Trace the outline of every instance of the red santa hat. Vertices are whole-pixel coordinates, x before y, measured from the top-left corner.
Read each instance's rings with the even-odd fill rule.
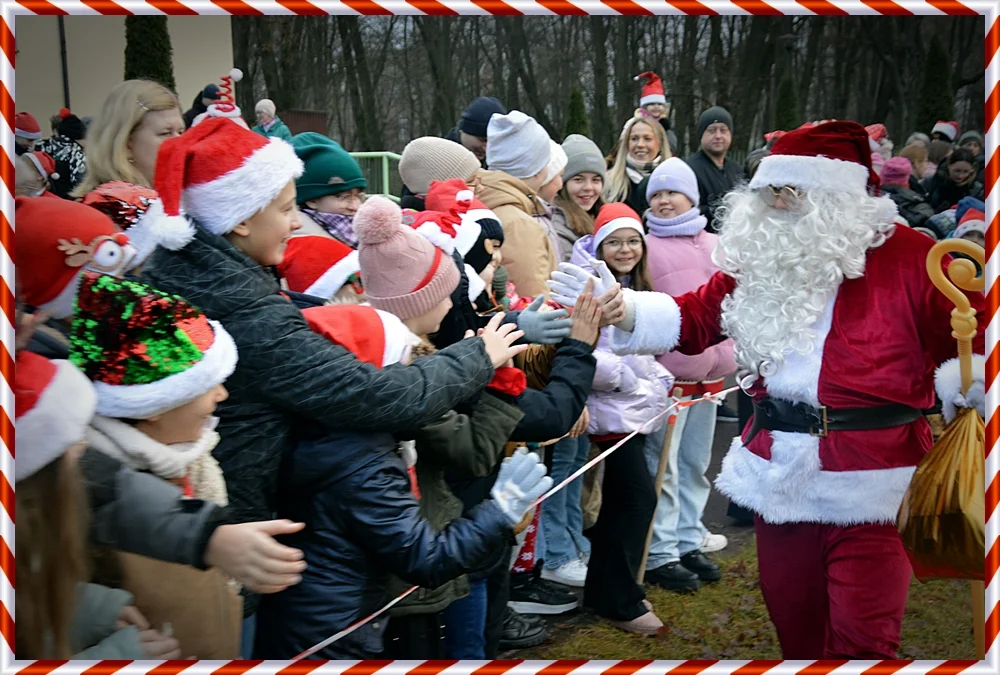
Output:
[[[124,181],[111,181],[100,185],[83,197],[82,203],[98,210],[106,215],[120,228],[128,234],[130,244],[136,248],[136,255],[131,264],[131,268],[139,267],[155,249],[157,244],[152,231],[154,224],[164,215],[156,190]]]
[[[615,231],[624,228],[629,228],[634,230],[645,239],[645,234],[640,217],[632,208],[623,203],[610,203],[602,206],[595,221],[593,238],[595,253],[599,248],[602,242]]]
[[[661,78],[654,72],[648,71],[642,73],[634,78],[635,81],[648,80],[642,84],[642,90],[640,102],[641,107],[655,103],[666,104],[666,100],[665,93]]]
[[[985,235],[987,225],[985,219],[986,217],[984,212],[977,209],[970,208],[966,211],[952,236],[955,238],[961,238],[966,234],[970,232],[979,232]]]
[[[475,197],[473,193],[460,178],[446,181],[433,181],[425,200],[426,209],[447,214],[445,220],[455,231],[454,246],[464,258],[483,234],[482,221],[500,222],[498,216]]]
[[[278,267],[280,275],[286,280],[289,290],[330,300],[349,280],[352,276],[360,273],[359,257],[357,251],[333,238],[315,235],[292,237],[288,242],[282,262]]]
[[[42,136],[40,127],[34,116],[26,112],[20,112],[15,115],[14,125],[15,127],[15,136],[29,140],[40,140]]]
[[[83,439],[96,409],[96,394],[88,378],[70,362],[65,360],[49,360],[30,352],[24,351],[17,355],[13,388],[15,399],[15,441],[18,452],[15,462],[15,483],[31,476],[63,455],[71,447]]]
[[[81,273],[85,270],[119,276],[127,270],[136,254],[126,234],[122,233],[108,217],[96,209],[68,200],[17,197],[15,201],[15,245],[19,260],[31,262],[18,266],[18,284],[21,298],[27,304],[44,310],[57,320],[71,316]]]
[[[857,122],[835,121],[802,128],[786,133],[776,141],[769,156],[763,158],[748,187],[755,189],[770,186],[790,186],[808,191],[818,189],[846,192],[862,196],[878,190],[879,178],[872,168],[868,131]]]
[[[43,180],[58,180],[60,176],[56,171],[55,161],[48,153],[40,151],[31,151],[24,155],[33,165]]]
[[[418,341],[398,317],[390,313],[365,305],[330,305],[308,308],[303,311],[303,315],[313,331],[353,353],[359,360],[380,368],[403,361]]]
[[[191,129],[182,136],[165,141],[160,147],[155,172],[155,187],[161,199],[164,214],[154,226],[156,240],[159,245],[172,250],[183,248],[193,238],[194,229],[184,216],[190,216],[205,230],[218,235],[228,234],[239,224],[265,209],[290,182],[302,175],[303,165],[290,144],[278,138],[267,138],[246,129],[227,118],[214,117]]]
[[[959,134],[959,126],[957,122],[953,121],[937,121],[932,129],[932,133],[941,133],[947,137],[951,143],[955,141]]]

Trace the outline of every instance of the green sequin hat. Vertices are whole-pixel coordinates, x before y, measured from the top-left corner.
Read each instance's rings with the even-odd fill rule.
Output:
[[[78,294],[71,334],[70,360],[92,380],[97,394],[97,414],[112,418],[147,419],[184,405],[224,382],[234,371],[237,361],[237,350],[231,337],[219,323],[210,320],[180,297],[164,293],[143,283],[87,272]]]

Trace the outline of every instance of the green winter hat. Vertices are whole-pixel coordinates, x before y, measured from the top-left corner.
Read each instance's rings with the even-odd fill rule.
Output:
[[[304,173],[296,180],[297,200],[299,204],[328,195],[337,194],[355,188],[367,189],[367,183],[359,165],[338,143],[323,135],[313,132],[304,132],[293,137],[292,144],[296,153],[305,165]]]
[[[85,271],[77,298],[70,338],[70,361],[84,372],[93,383],[97,394],[97,414],[113,418],[146,419],[176,408],[210,391],[231,376],[237,362],[237,350],[231,337],[219,323],[210,320],[180,297],[161,292],[143,283]]]

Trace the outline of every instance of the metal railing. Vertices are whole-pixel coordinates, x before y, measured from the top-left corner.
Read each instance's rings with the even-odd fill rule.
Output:
[[[349,154],[357,161],[367,181],[367,194],[371,195],[376,194],[388,197],[398,203],[402,188],[402,181],[399,175],[398,166],[400,155],[392,152],[353,152]]]

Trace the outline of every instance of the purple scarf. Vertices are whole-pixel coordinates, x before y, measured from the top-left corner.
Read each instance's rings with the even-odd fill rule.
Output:
[[[353,227],[353,219],[349,216],[321,212],[308,208],[301,209],[326,231],[341,242],[355,249],[358,247],[358,239]]]
[[[694,236],[705,229],[707,220],[696,207],[674,218],[659,218],[650,211],[646,216],[646,223],[649,233],[658,237]]]

